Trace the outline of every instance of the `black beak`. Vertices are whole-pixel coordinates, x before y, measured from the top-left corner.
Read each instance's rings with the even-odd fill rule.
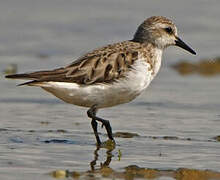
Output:
[[[193,50],[179,38],[177,36],[175,42],[176,44],[175,45],[180,47],[186,50],[187,51],[188,51],[193,54],[196,55],[196,52]]]

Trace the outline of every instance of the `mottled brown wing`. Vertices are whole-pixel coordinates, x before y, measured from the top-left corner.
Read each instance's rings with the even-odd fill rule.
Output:
[[[66,78],[71,82],[75,82],[81,84],[82,84],[105,83],[114,81],[124,76],[126,71],[128,71],[131,66],[135,60],[137,60],[138,56],[138,52],[136,51],[126,50],[116,51],[112,51],[107,53],[102,51],[98,54],[93,54],[83,57],[74,63],[67,67],[65,68],[69,69],[67,73],[66,74]]]
[[[109,45],[91,52],[78,59],[68,66],[49,71],[41,71],[30,73],[22,74],[18,74],[7,76],[8,78],[31,79],[35,81],[28,82],[23,84],[31,84],[37,82],[45,82],[49,81],[60,82],[73,82],[84,85],[92,84],[97,83],[104,83],[116,81],[118,79],[125,76],[125,74],[131,67],[134,61],[138,59],[138,50],[141,44],[129,41],[125,41],[117,44]]]

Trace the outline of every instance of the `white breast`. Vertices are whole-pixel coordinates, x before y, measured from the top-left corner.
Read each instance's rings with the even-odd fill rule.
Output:
[[[159,53],[156,57],[154,65],[155,69],[150,69],[151,66],[141,57],[136,61],[131,70],[127,73],[125,78],[122,78],[113,83],[108,84],[106,83],[101,83],[93,85],[79,85],[75,83],[57,82],[47,82],[43,85],[41,85],[42,88],[51,93],[57,97],[68,103],[86,107],[90,107],[95,104],[99,107],[97,108],[110,107],[119,104],[126,103],[132,100],[142,92],[150,83],[155,76],[158,71],[160,67],[161,61],[161,56]]]
[[[155,73],[154,78],[156,76],[161,66],[162,52],[162,50],[160,49],[155,49],[155,53],[153,54],[155,54],[153,59],[154,63],[154,71]]]

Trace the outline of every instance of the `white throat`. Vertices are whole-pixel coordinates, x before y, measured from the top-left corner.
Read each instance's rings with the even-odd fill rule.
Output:
[[[157,74],[161,66],[162,56],[163,50],[159,48],[156,48],[154,54],[153,62],[154,64],[154,76]]]

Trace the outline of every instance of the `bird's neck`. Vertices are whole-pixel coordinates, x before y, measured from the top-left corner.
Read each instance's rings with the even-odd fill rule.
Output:
[[[155,48],[154,50],[154,52],[155,50],[153,59],[154,61],[154,74],[156,75],[158,72],[161,66],[162,56],[162,54],[163,50],[159,48]]]
[[[144,53],[147,58],[146,59],[147,63],[149,63],[152,67],[153,73],[152,73],[154,77],[158,72],[159,70],[161,65],[162,55],[163,49],[157,47],[150,43],[146,43],[148,44],[142,44],[142,45],[144,48]]]

